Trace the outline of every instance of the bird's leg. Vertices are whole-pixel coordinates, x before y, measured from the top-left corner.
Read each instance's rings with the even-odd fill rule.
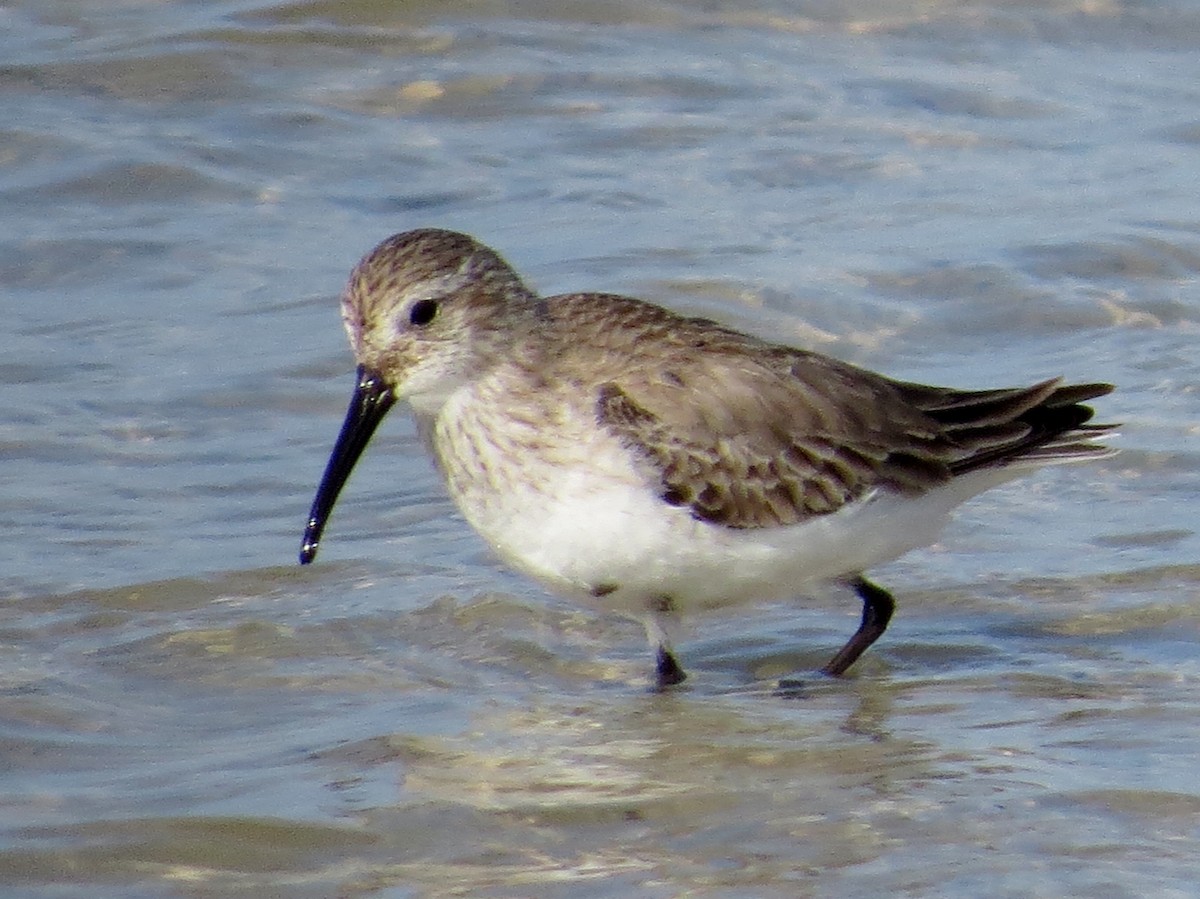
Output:
[[[659,690],[682,683],[687,676],[672,652],[666,645],[659,644],[656,651],[656,661],[657,685]]]
[[[647,615],[644,622],[649,643],[655,648],[656,660],[657,689],[662,690],[683,682],[688,677],[673,653],[671,642],[671,632],[675,630],[678,624],[678,613],[670,596],[658,596],[647,602]]]
[[[856,659],[883,634],[894,611],[895,603],[893,597],[885,590],[859,575],[847,583],[863,601],[863,612],[860,626],[854,634],[830,661],[821,670],[830,676],[841,676]]]

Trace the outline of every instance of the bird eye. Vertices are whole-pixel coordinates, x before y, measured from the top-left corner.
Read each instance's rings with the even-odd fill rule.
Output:
[[[410,320],[411,324],[418,327],[422,327],[429,324],[434,318],[438,310],[438,304],[435,300],[425,299],[417,302],[413,305],[410,311]]]

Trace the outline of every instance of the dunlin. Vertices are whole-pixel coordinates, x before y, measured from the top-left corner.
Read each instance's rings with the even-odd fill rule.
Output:
[[[794,596],[814,582],[841,581],[862,600],[861,626],[822,671],[839,676],[884,632],[895,606],[891,594],[865,578],[865,570],[933,541],[953,509],[971,496],[1041,464],[1099,458],[1112,451],[1094,441],[1111,426],[1086,424],[1094,412],[1084,402],[1112,391],[1108,384],[1063,385],[1058,378],[1019,388],[963,390],[902,382],[815,353],[766,342],[700,318],[685,317],[638,299],[598,292],[538,297],[497,253],[464,234],[425,228],[389,237],[358,262],[342,300],[342,315],[359,368],[353,398],[312,507],[300,553],[300,563],[312,562],[327,518],[347,477],[378,424],[397,399],[406,399],[456,506],[503,560],[554,591],[643,619],[657,658],[657,683],[663,688],[685,679],[670,640],[679,613],[742,601]]]

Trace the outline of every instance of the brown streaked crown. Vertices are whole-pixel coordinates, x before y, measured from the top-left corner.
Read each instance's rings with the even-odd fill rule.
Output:
[[[446,363],[450,356],[466,357],[475,345],[487,341],[490,329],[474,327],[480,320],[530,309],[536,298],[515,272],[497,253],[465,234],[433,228],[400,233],[387,238],[364,257],[353,270],[342,299],[342,318],[358,361],[370,368],[398,376],[423,357],[429,357],[433,344],[442,344]],[[415,327],[411,319],[413,307],[419,302],[438,304],[430,327]]]

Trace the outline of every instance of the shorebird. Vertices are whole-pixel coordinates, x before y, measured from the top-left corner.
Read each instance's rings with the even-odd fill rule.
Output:
[[[1095,441],[1113,426],[1088,424],[1094,411],[1084,403],[1114,389],[1102,383],[1067,385],[1057,378],[1018,388],[963,390],[898,381],[817,353],[770,343],[702,318],[685,317],[648,302],[609,293],[535,294],[497,253],[466,234],[421,228],[389,237],[367,254],[353,270],[340,307],[358,368],[354,395],[311,508],[300,553],[301,564],[313,561],[327,519],[350,472],[382,418],[398,399],[404,399],[458,509],[503,561],[561,594],[642,619],[655,654],[657,686],[664,689],[686,679],[671,641],[679,614],[734,602],[795,596],[816,582],[844,582],[862,601],[861,625],[822,670],[840,676],[884,632],[895,608],[891,593],[867,579],[864,571],[934,541],[953,509],[976,494],[1042,464],[1102,458],[1113,451]]]

